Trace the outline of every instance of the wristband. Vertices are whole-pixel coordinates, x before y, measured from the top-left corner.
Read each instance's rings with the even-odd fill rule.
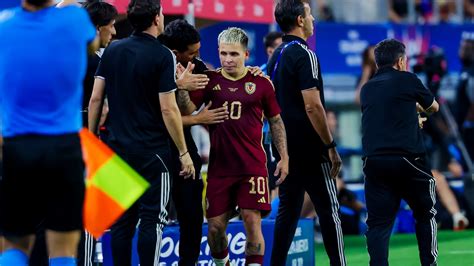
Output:
[[[180,155],[179,158],[180,159],[185,155],[190,152],[188,151],[188,149],[187,151]]]
[[[333,140],[332,142],[328,144],[324,144],[324,147],[327,149],[335,148],[337,145],[335,141]]]

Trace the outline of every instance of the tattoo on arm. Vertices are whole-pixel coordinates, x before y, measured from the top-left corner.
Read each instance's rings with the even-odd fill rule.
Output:
[[[177,101],[178,106],[181,112],[185,114],[189,114],[193,112],[195,108],[195,107],[190,98],[188,91],[184,90],[178,90],[178,94]]]
[[[268,119],[270,126],[272,137],[273,142],[277,149],[281,157],[288,154],[287,147],[287,143],[286,130],[282,119],[279,115]]]
[[[260,243],[255,243],[247,242],[246,245],[245,250],[245,254],[248,255],[263,255],[261,254],[262,250],[262,244]]]

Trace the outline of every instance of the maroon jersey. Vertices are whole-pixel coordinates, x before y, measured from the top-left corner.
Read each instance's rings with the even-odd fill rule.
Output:
[[[273,86],[270,80],[264,77],[254,76],[246,70],[244,76],[238,79],[232,78],[220,70],[206,72],[210,80],[203,93],[204,102],[212,101],[211,109],[227,105],[230,118],[222,123],[209,126],[211,146],[208,173],[209,177],[252,176],[268,176],[266,165],[266,155],[262,143],[263,134],[262,129],[264,116],[269,118],[278,115],[280,111],[276,98]]]

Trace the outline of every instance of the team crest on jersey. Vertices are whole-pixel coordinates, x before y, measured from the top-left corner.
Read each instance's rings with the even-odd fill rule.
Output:
[[[256,90],[256,84],[252,82],[246,82],[245,85],[245,90],[249,95],[253,94]]]

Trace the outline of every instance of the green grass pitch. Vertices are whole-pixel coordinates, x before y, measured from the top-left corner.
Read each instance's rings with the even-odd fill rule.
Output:
[[[443,231],[438,231],[438,248],[439,252],[438,259],[438,265],[447,266],[474,266],[474,230],[470,230],[461,232]],[[420,266],[417,243],[415,234],[398,234],[392,235],[390,243],[389,260],[390,265],[413,266]],[[364,236],[344,236],[346,258],[349,266],[367,266],[369,260]],[[324,266],[329,265],[329,261],[325,252],[323,244],[316,244],[315,250],[316,262],[316,266]]]

